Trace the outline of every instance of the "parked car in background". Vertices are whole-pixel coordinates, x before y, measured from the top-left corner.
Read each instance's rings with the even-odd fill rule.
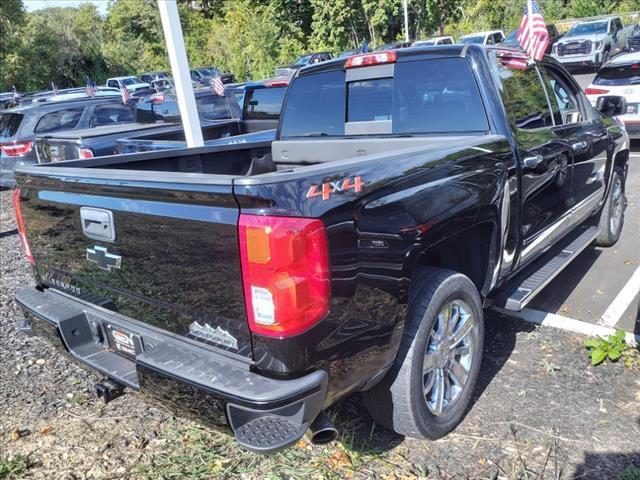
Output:
[[[194,69],[190,70],[191,76],[192,81],[204,85],[210,85],[212,80],[217,76],[220,76],[223,84],[235,83],[235,78],[233,74],[225,73],[220,72],[216,67],[201,67]]]
[[[595,107],[601,97],[605,97],[613,95],[624,97],[627,103],[626,112],[617,118],[624,123],[630,138],[640,138],[640,51],[621,54],[612,59],[599,70],[592,83],[584,90],[591,104]]]
[[[496,45],[502,42],[505,38],[503,30],[493,30],[489,31],[472,33],[463,36],[458,39],[458,44],[467,44],[490,45]]]
[[[549,38],[549,43],[545,51],[546,54],[550,54],[552,50],[553,44],[559,40],[560,36],[556,27],[554,24],[545,24]],[[509,33],[501,43],[501,45],[514,48],[522,48],[518,40],[520,29],[516,28]]]
[[[206,146],[225,144],[246,143],[268,141],[274,139],[284,97],[290,80],[280,78],[249,83],[241,88],[244,92],[240,115],[232,117],[236,119],[225,122],[210,123],[201,127]],[[115,152],[120,153],[129,153],[181,148],[186,148],[182,127],[179,126],[173,130],[168,129],[149,132],[141,132],[128,135],[117,142]],[[236,96],[236,89],[225,87],[225,94],[227,98]]]
[[[138,78],[144,82],[151,84],[154,81],[158,79],[168,78],[170,76],[168,72],[162,71],[156,71],[154,72],[149,72],[143,73],[138,75]]]
[[[624,26],[620,17],[615,16],[605,18],[585,21],[577,23],[558,41],[553,46],[551,55],[568,68],[574,67],[581,68],[599,68],[607,62],[609,58],[619,52],[626,47],[626,41],[628,33]]]
[[[628,29],[628,33],[626,43],[626,50],[630,52],[640,51],[640,24],[636,24]]]
[[[55,101],[42,102],[0,111],[0,187],[11,187],[15,184],[14,180],[13,171],[16,165],[22,166],[36,163],[37,159],[35,148],[36,135],[48,134],[70,130],[77,130],[99,125],[108,117],[110,121],[113,115],[117,115],[118,119],[123,122],[132,123],[134,119],[133,113],[130,107],[122,105],[120,101],[120,94],[115,95],[90,97],[83,96],[64,99],[62,95]]]
[[[394,41],[396,42],[391,42],[381,45],[378,47],[373,50],[375,51],[383,51],[407,48],[411,46],[411,42],[399,41]]]
[[[436,45],[446,45],[455,43],[452,36],[437,36],[424,40],[417,40],[410,46],[415,47],[429,46]]]
[[[181,117],[174,88],[166,91],[152,94],[146,97],[136,104],[136,121],[144,123],[165,122],[180,123]],[[211,87],[197,87],[194,92],[198,111],[201,119],[218,120],[216,119],[238,118],[240,110],[234,92],[225,90],[225,94],[221,96],[217,95]]]
[[[317,52],[303,55],[299,57],[293,62],[290,65],[276,68],[274,77],[291,77],[301,68],[305,66],[330,60],[332,57],[331,53],[327,52]]]
[[[18,168],[14,203],[20,237],[34,280],[14,297],[27,318],[21,329],[42,335],[79,363],[105,376],[95,388],[106,402],[120,396],[126,387],[147,394],[181,414],[219,429],[230,430],[244,448],[267,455],[296,444],[309,431],[311,442],[328,443],[339,434],[323,409],[359,391],[376,424],[418,440],[445,437],[462,421],[477,393],[476,386],[484,367],[485,308],[492,306],[518,312],[589,246],[610,247],[618,241],[624,220],[629,141],[624,129],[609,116],[619,114],[620,96],[608,99],[619,108],[592,109],[574,78],[549,56],[531,66],[518,50],[469,46],[411,48],[340,59],[302,69],[294,78],[286,94],[275,141],[119,155]],[[553,84],[573,100],[574,112],[562,111]],[[549,407],[541,400],[536,407],[546,413]]]
[[[132,93],[141,90],[150,88],[150,84],[141,80],[140,78],[133,76],[122,76],[120,77],[115,77],[107,79],[105,86],[120,89],[125,88]]]
[[[338,58],[343,58],[355,55],[356,54],[361,53],[360,49],[355,49],[351,50],[347,50],[342,52],[338,55]]]

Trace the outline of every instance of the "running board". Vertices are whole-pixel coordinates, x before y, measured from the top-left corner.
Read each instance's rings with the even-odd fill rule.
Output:
[[[592,226],[584,226],[577,229],[558,242],[551,250],[535,261],[503,286],[494,297],[494,306],[513,311],[520,311],[554,278],[586,248],[592,243],[599,233],[598,227]]]

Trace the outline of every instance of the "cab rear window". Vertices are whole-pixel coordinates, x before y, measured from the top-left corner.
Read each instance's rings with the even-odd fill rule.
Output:
[[[345,136],[345,122],[351,125],[366,121],[375,127],[368,129],[348,129],[349,133],[357,131],[385,132],[389,134],[432,134],[478,132],[485,132],[489,130],[487,119],[480,95],[471,70],[465,59],[451,58],[396,63],[392,77],[368,79],[347,82],[344,71],[331,71],[297,78],[291,86],[282,121],[281,138],[312,136]],[[375,128],[376,122],[380,122],[381,128]]]
[[[244,95],[243,106],[243,118],[250,120],[257,120],[261,119],[276,120],[279,118],[282,106],[284,96],[286,92],[286,87],[276,87],[247,89]]]

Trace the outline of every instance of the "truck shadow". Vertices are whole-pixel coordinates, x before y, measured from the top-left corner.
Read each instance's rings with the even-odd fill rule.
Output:
[[[330,407],[327,412],[334,423],[339,433],[339,439],[347,449],[363,454],[379,454],[391,450],[403,442],[405,437],[392,432],[377,424],[368,413],[359,394],[355,394]],[[523,332],[531,332],[537,329],[535,325],[486,310],[485,315],[485,340],[483,360],[478,381],[469,410],[473,409],[476,402],[493,379],[501,370],[510,357],[515,347],[517,335]]]
[[[611,479],[632,480],[640,478],[640,452],[624,453],[597,453],[585,452],[584,463],[577,465],[573,479],[576,480],[594,480]]]

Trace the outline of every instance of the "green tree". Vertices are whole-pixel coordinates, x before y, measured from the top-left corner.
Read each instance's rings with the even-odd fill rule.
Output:
[[[4,86],[3,90],[8,89],[17,82],[21,59],[18,53],[20,42],[20,32],[24,24],[24,12],[23,5],[21,0],[1,0],[0,5],[0,60],[0,84]]]

